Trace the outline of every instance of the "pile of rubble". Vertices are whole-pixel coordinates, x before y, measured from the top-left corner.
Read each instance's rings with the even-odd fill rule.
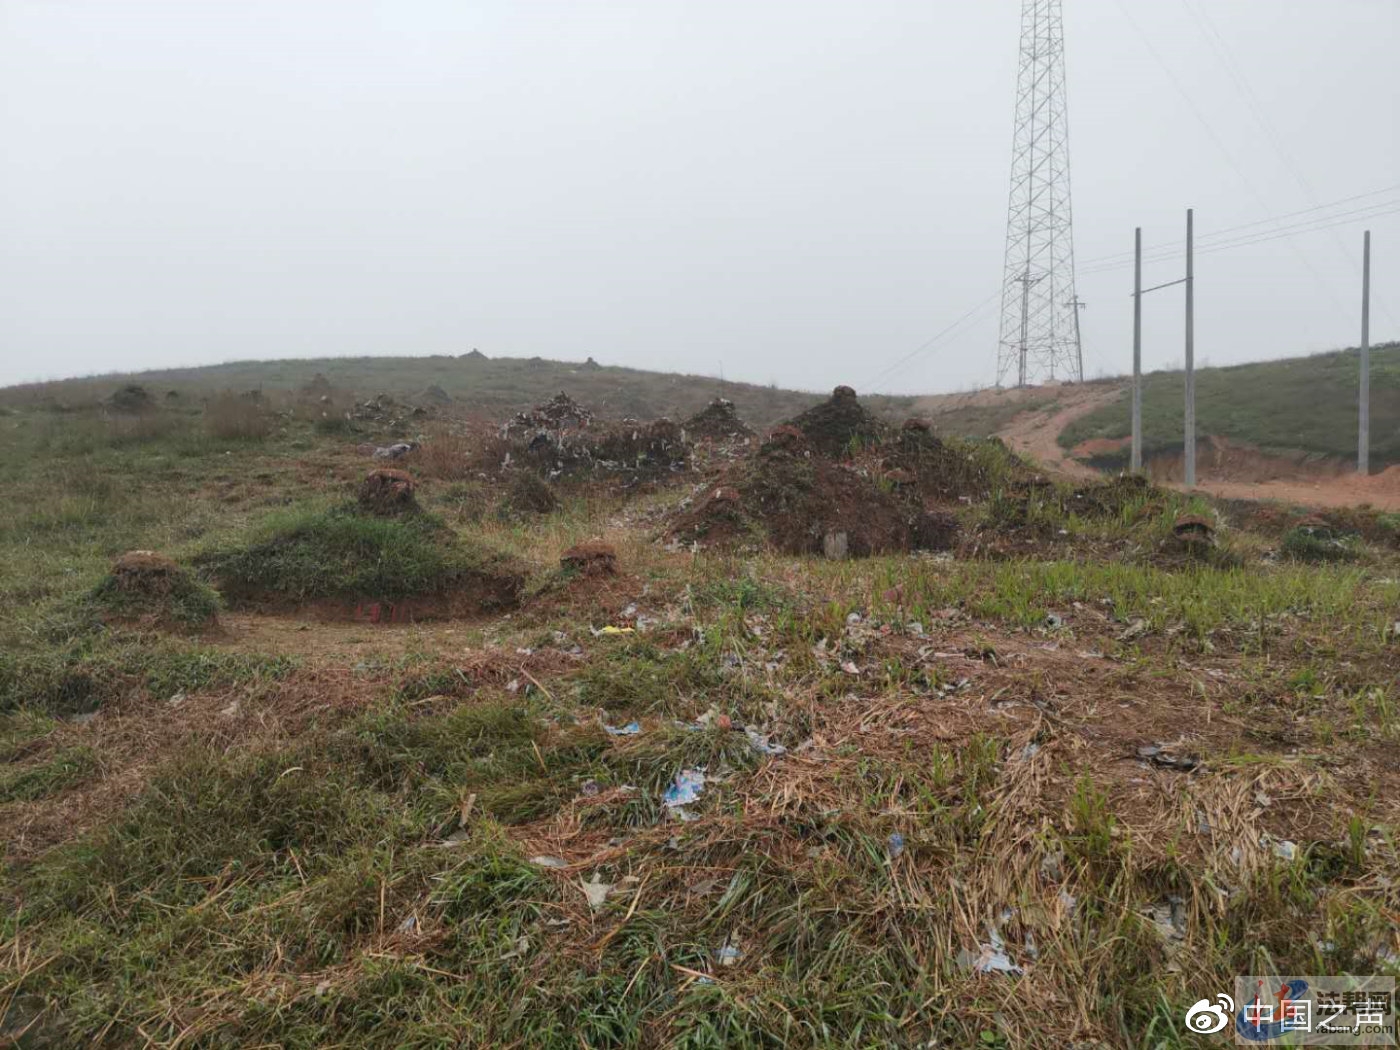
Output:
[[[843,385],[835,388],[831,397],[795,417],[789,423],[802,433],[816,453],[829,457],[849,456],[864,446],[880,443],[887,435],[888,427],[860,404],[853,388]]]
[[[753,430],[739,417],[733,401],[723,398],[715,398],[708,406],[685,421],[681,426],[687,437],[696,440],[723,440],[753,436]]]
[[[502,427],[502,436],[515,436],[525,433],[555,433],[585,429],[593,422],[593,414],[575,401],[564,392],[560,392],[549,400],[535,406],[530,410],[518,413]]]
[[[955,516],[924,507],[914,471],[882,473],[879,462],[854,462],[848,457],[865,442],[879,442],[889,430],[862,407],[849,387],[837,387],[832,398],[773,430],[754,455],[727,467],[716,481],[685,503],[666,534],[672,542],[712,546],[751,541],[766,542],[782,552],[843,558],[919,549],[949,549],[956,541],[959,527]]]
[[[349,411],[348,418],[355,422],[369,425],[392,432],[404,430],[411,421],[420,420],[428,415],[427,409],[411,406],[398,401],[389,395],[382,393],[363,402],[358,402]]]
[[[645,423],[629,419],[612,425],[598,425],[592,413],[563,392],[528,412],[519,413],[500,428],[499,437],[506,447],[501,466],[528,469],[549,480],[592,475],[619,479],[627,486],[689,469],[691,446],[679,425],[664,418]]]

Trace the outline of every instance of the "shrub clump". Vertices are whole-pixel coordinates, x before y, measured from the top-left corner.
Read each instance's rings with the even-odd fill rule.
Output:
[[[1320,519],[1310,518],[1302,521],[1285,533],[1282,540],[1281,551],[1285,556],[1297,561],[1314,562],[1338,562],[1355,560],[1359,553],[1356,536],[1337,531],[1331,524]]]
[[[559,501],[553,487],[546,481],[533,472],[523,471],[513,475],[505,496],[502,509],[509,514],[524,515],[528,514],[543,515],[552,513],[558,509]]]
[[[90,594],[90,600],[104,618],[119,620],[138,620],[160,625],[194,628],[206,626],[215,621],[219,605],[218,595],[184,568],[168,558],[155,552],[137,550],[122,555]]]
[[[481,605],[513,604],[523,587],[524,575],[510,558],[481,544],[463,539],[428,514],[381,517],[349,508],[282,514],[270,518],[247,547],[206,553],[200,563],[216,579],[228,599],[249,602],[371,598],[392,599],[470,592],[479,596]]]

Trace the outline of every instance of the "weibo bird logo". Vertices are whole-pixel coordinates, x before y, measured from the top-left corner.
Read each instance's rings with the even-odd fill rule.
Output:
[[[1208,999],[1201,999],[1189,1009],[1185,1017],[1186,1026],[1193,1032],[1200,1034],[1211,1034],[1223,1031],[1235,1009],[1234,1000],[1228,995],[1221,993],[1217,995],[1215,1003]]]

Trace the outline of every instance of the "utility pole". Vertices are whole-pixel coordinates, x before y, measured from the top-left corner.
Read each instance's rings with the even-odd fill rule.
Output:
[[[1193,209],[1187,209],[1186,245],[1185,312],[1185,392],[1184,421],[1184,459],[1185,483],[1188,488],[1196,485],[1196,443],[1194,353],[1194,260]]]
[[[1080,329],[1080,311],[1088,305],[1076,296],[1066,304],[1074,310],[1074,327],[1075,351],[1077,366],[1077,382],[1084,383],[1084,377],[1081,332]]]
[[[1142,471],[1142,424],[1141,335],[1142,309],[1142,232],[1140,227],[1135,230],[1133,346],[1132,412],[1131,435],[1131,452],[1130,469],[1134,474]]]
[[[1370,387],[1370,353],[1369,338],[1371,233],[1368,229],[1364,234],[1363,252],[1362,330],[1360,356],[1359,424],[1358,443],[1358,473],[1364,476],[1369,474],[1369,409]]]

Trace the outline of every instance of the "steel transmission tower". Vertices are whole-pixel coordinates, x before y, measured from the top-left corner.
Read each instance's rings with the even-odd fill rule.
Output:
[[[1083,379],[1082,353],[1078,337],[1077,310],[1081,304],[1075,292],[1063,30],[1061,0],[1023,0],[1016,109],[996,380],[1000,387],[1011,380],[1018,386],[1054,379]]]

